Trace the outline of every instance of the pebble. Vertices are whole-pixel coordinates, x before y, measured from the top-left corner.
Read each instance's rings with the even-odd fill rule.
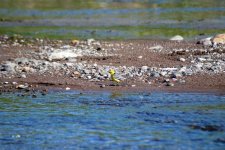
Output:
[[[163,71],[161,72],[160,73],[161,76],[166,76],[167,74],[167,72]]]
[[[24,89],[28,88],[28,85],[25,85],[21,84],[16,87],[18,89]]]
[[[90,79],[88,80],[92,79],[92,76],[87,76],[87,79]]]
[[[156,78],[160,77],[160,74],[157,72],[152,72],[150,76]]]
[[[94,39],[88,39],[87,42],[88,45],[92,45],[90,44],[95,41]]]
[[[184,62],[186,61],[185,58],[179,58],[179,61]]]
[[[66,87],[66,90],[70,90],[70,88],[68,87]]]
[[[163,50],[163,47],[161,45],[157,45],[149,48],[150,50],[159,51]]]
[[[142,56],[138,56],[138,59],[142,59],[144,57]]]
[[[24,74],[21,74],[20,76],[21,78],[25,78],[28,77]]]
[[[200,62],[205,62],[207,60],[204,58],[199,57],[196,59]]]
[[[168,82],[167,81],[166,86],[174,86],[174,84],[170,82]]]
[[[36,98],[37,96],[38,95],[34,94],[33,93],[32,98]]]
[[[141,69],[144,73],[145,72],[148,70],[148,66],[142,66]]]
[[[105,88],[106,86],[107,85],[103,84],[99,86],[102,88]]]
[[[19,84],[16,82],[12,82],[13,85]]]

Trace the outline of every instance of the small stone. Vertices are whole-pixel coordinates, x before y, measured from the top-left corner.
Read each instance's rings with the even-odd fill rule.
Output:
[[[136,87],[136,85],[131,85],[131,87]]]
[[[92,42],[96,41],[93,39],[88,39],[87,42],[88,45],[90,46]]]
[[[87,76],[87,77],[89,80],[92,79],[92,76]]]
[[[179,80],[179,83],[183,84],[187,82],[184,80]]]
[[[145,72],[148,70],[148,66],[142,66],[141,69],[144,73]]]
[[[70,49],[72,47],[69,45],[65,45],[60,48],[62,49]]]
[[[166,86],[174,86],[174,84],[170,82],[168,82],[167,81]]]
[[[178,79],[176,78],[172,78],[172,81],[176,82]]]
[[[197,60],[201,62],[203,62],[207,60],[204,58],[198,57]]]
[[[26,78],[26,76],[27,75],[23,74],[19,77],[24,78]]]
[[[73,77],[77,78],[81,76],[80,72],[76,71],[72,73],[71,76],[72,77]]]
[[[201,69],[203,67],[203,63],[198,63],[193,66],[197,68],[197,69]]]
[[[175,36],[169,39],[172,41],[183,41],[184,39],[182,36],[178,35]]]
[[[66,87],[66,90],[70,90],[70,88],[68,87]]]
[[[152,72],[151,75],[151,77],[155,77],[156,78],[160,77],[160,74],[156,72]]]
[[[101,51],[103,49],[101,47],[97,47],[96,49],[97,51]]]
[[[167,83],[171,81],[168,79],[164,79],[163,83],[164,82],[166,82]]]
[[[163,76],[167,75],[167,72],[163,71],[159,73],[161,74],[159,75]]]
[[[156,45],[156,46],[151,47],[148,49],[156,51],[160,51],[164,48],[160,45]]]
[[[182,74],[179,72],[174,72],[176,73],[172,73],[172,78],[177,78],[182,77]]]
[[[142,59],[144,57],[142,56],[138,56],[138,59]]]
[[[33,72],[32,68],[28,67],[23,67],[22,70],[22,72]]]
[[[25,85],[21,84],[16,87],[18,89],[24,89],[28,88],[28,85]]]
[[[179,58],[179,61],[184,62],[186,61],[185,58]]]
[[[33,93],[32,98],[36,98],[37,96],[38,95],[34,94]]]
[[[19,84],[16,82],[12,82],[13,85]]]
[[[9,84],[9,82],[4,82],[4,84]]]
[[[102,88],[105,88],[107,86],[103,84],[99,86]]]

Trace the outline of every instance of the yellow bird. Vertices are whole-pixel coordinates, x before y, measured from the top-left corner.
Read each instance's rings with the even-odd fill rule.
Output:
[[[116,79],[114,75],[115,75],[115,70],[114,69],[110,69],[109,72],[111,76],[111,80],[116,82],[119,83],[121,81],[117,79]]]

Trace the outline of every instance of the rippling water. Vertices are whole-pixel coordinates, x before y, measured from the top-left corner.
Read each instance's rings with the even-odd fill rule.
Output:
[[[208,94],[188,93],[133,93],[89,92],[82,93],[74,91],[72,92],[52,92],[45,96],[39,94],[36,99],[28,96],[22,97],[15,94],[4,94],[0,95],[0,149],[95,149],[194,149],[224,149],[225,143],[225,95]]]
[[[161,39],[168,38],[177,34],[181,35],[188,39],[199,38],[199,35],[207,36],[225,32],[225,0],[169,0],[115,0],[88,0],[84,1],[80,0],[53,0],[49,1],[41,0],[3,0],[0,4],[0,33],[5,34],[12,34],[17,33],[28,36],[55,38],[68,39],[74,38],[83,39],[87,38],[106,39],[155,39],[159,38]]]

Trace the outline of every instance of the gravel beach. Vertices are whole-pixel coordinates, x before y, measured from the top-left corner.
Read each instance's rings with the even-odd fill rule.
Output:
[[[38,39],[28,39],[18,35],[8,36],[5,35],[0,37],[0,88],[1,92],[24,90],[29,91],[36,90],[47,91],[51,89],[64,90],[94,90],[98,91],[102,90],[119,91],[160,91],[195,92],[218,92],[223,93],[225,89],[225,47],[221,40],[216,39],[217,37],[203,39],[198,41],[185,41],[181,36],[176,36],[168,40],[135,40],[113,41],[99,41],[92,39],[88,39],[84,41],[75,40],[69,41]],[[116,72],[115,77],[121,82],[117,83],[112,81],[108,71],[113,68]]]

